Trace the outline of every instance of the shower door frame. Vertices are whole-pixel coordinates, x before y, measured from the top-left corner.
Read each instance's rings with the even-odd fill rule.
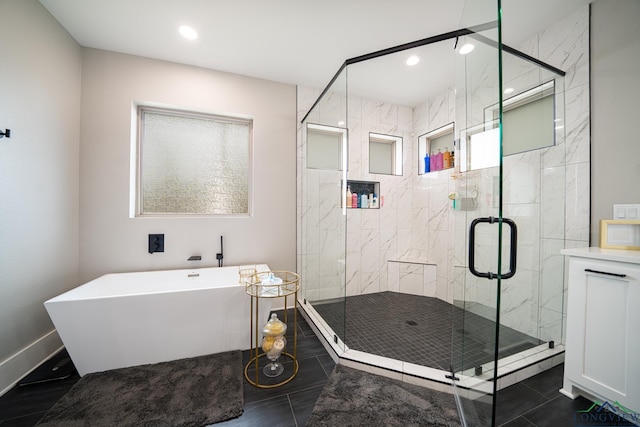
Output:
[[[482,32],[496,27],[496,21],[481,25],[462,29],[412,42],[348,59],[344,63],[300,122],[304,125],[312,112],[326,95],[331,87],[346,69],[351,65],[386,55],[441,41],[460,38],[460,37],[477,35]],[[320,330],[327,342],[334,350],[338,357],[349,360],[360,361],[349,353],[345,343],[345,331],[340,332],[331,330],[309,303],[303,294],[301,298],[301,308],[309,313],[313,322],[319,321],[325,331]],[[508,46],[502,45],[501,40],[495,41],[485,39],[480,41],[495,47],[500,46],[504,51],[548,69],[560,75],[565,75],[562,71]],[[442,376],[428,377],[439,382],[449,382],[454,375],[450,372],[442,372]],[[403,368],[391,363],[381,367],[388,370],[402,372]],[[491,394],[494,398],[497,374],[497,369],[494,369]],[[499,213],[497,223],[500,229],[502,227],[501,214]],[[501,108],[502,105],[501,86],[499,102]],[[343,285],[346,290],[346,277],[343,276]],[[494,353],[494,362],[497,362],[497,349]],[[340,184],[343,194],[346,189],[344,184]],[[372,364],[370,360],[363,360],[364,364]],[[496,349],[498,348],[497,331],[496,327]],[[499,318],[499,304],[495,314]],[[349,177],[346,173],[343,182]],[[501,266],[495,271],[501,271]]]

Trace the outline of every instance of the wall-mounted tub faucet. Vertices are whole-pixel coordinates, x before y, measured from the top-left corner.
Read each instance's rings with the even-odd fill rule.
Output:
[[[223,266],[223,236],[220,236],[220,253],[218,253],[216,254],[216,258],[218,261],[218,266],[221,267]]]
[[[199,261],[201,260],[201,256],[199,255],[193,255],[188,258],[188,261]]]

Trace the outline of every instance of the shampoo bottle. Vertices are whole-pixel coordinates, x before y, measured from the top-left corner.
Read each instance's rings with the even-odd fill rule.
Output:
[[[356,198],[356,205],[353,207],[361,208],[361,197],[356,193],[354,193],[354,197]]]
[[[350,189],[350,187],[349,185],[347,191],[346,196],[346,200],[345,200],[347,209],[352,207],[352,193]]]
[[[436,155],[436,170],[442,170],[443,166],[443,157],[442,153],[440,149],[438,149],[438,153]]]
[[[361,197],[361,208],[368,208],[368,199],[366,193],[363,193]]]
[[[443,164],[442,168],[444,169],[448,169],[451,167],[450,156],[450,151],[449,153],[448,148],[449,147],[445,148],[445,152],[443,154]]]
[[[424,158],[424,173],[429,173],[430,171],[430,158],[428,154],[427,152],[427,154]]]
[[[432,172],[437,170],[436,167],[436,157],[434,153],[432,151],[430,158],[430,171],[432,171]]]
[[[357,193],[353,192],[351,198],[352,196],[351,204],[349,205],[353,208],[357,208],[358,206],[358,197]]]

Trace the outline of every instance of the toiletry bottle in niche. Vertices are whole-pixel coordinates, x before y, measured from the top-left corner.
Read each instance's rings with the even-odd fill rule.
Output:
[[[368,199],[366,193],[363,193],[361,197],[361,207],[364,208],[368,208]]]
[[[374,206],[373,207],[374,194],[372,193],[370,193],[368,199],[368,206],[369,208],[373,208]]]
[[[429,173],[430,171],[430,158],[428,154],[428,152],[424,158],[424,173]]]
[[[361,196],[356,193],[354,193],[354,195],[356,199],[356,205],[353,207],[361,208]]]
[[[353,208],[357,208],[358,206],[358,196],[356,192],[353,192],[351,197],[352,197],[351,203],[351,207]]]
[[[345,200],[347,209],[352,207],[352,193],[349,185],[347,191],[346,196],[346,200]]]
[[[376,193],[373,194],[372,204],[372,208],[378,208],[378,197]]]
[[[448,169],[451,167],[450,158],[450,153],[448,150],[448,146],[447,148],[446,146],[445,151],[442,155],[443,163],[442,168],[444,169]]]
[[[442,170],[443,166],[443,155],[440,149],[438,149],[438,153],[436,155],[436,170]]]
[[[436,157],[434,152],[432,152],[430,158],[430,171],[432,172],[437,170],[436,167]]]
[[[455,167],[455,155],[453,149],[450,153],[450,164],[452,168]]]

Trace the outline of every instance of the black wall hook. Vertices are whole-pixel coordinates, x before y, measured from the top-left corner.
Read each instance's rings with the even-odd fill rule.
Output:
[[[11,130],[9,129],[5,129],[5,131],[3,132],[0,131],[0,138],[5,137],[10,138],[11,134]]]

